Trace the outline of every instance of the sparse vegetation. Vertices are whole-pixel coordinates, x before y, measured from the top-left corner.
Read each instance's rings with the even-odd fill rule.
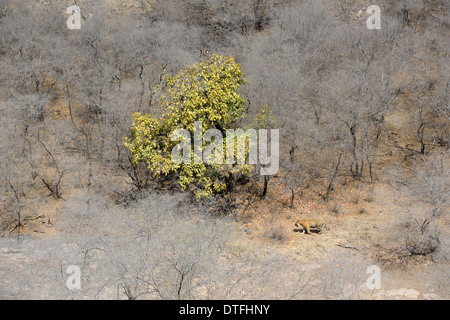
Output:
[[[276,226],[271,226],[266,230],[265,234],[268,238],[276,240],[282,243],[283,242],[285,242],[288,238],[288,231],[283,227],[279,225],[274,225]]]
[[[76,1],[81,10],[81,30],[68,30],[66,8],[73,3],[64,0],[34,1],[0,0],[0,298],[131,299],[292,299],[377,298],[365,288],[367,265],[380,263],[390,279],[382,285],[393,287],[400,283],[415,285],[424,299],[435,293],[438,298],[448,298],[449,200],[450,89],[448,19],[450,2],[441,0],[380,1],[382,24],[380,31],[366,28],[366,4],[361,1],[231,0],[170,0]],[[209,159],[225,154],[225,130],[237,128],[263,130],[279,129],[279,168],[276,174],[260,175],[272,150],[268,147],[257,163],[176,163],[172,158],[174,147],[184,143],[178,155],[193,161],[198,150]],[[183,136],[171,136],[177,128],[194,136],[195,122],[202,121],[202,136],[210,128],[222,133],[200,143],[200,150]],[[294,230],[297,219],[325,220],[329,230],[304,235]],[[67,289],[65,269],[70,265],[81,266],[82,289],[75,291]],[[248,160],[252,148],[246,145],[243,160]],[[399,266],[405,273],[394,273]]]

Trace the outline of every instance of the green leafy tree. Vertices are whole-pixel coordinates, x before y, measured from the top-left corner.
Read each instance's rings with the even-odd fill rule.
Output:
[[[161,117],[137,113],[133,115],[133,121],[130,138],[126,138],[124,143],[133,155],[133,166],[144,160],[150,171],[156,178],[169,175],[177,177],[179,185],[184,189],[188,188],[194,191],[197,198],[208,196],[232,189],[235,181],[243,176],[249,176],[252,166],[244,162],[228,164],[223,161],[218,161],[210,163],[194,163],[195,145],[192,141],[184,141],[187,138],[173,139],[173,133],[180,129],[188,130],[190,137],[194,137],[195,122],[199,120],[202,124],[201,131],[203,135],[210,128],[218,129],[222,134],[222,141],[218,141],[216,136],[213,141],[202,141],[200,151],[202,155],[205,148],[211,148],[210,144],[215,144],[212,155],[222,152],[222,160],[226,146],[226,130],[233,128],[237,121],[245,116],[244,108],[245,104],[244,100],[238,93],[240,86],[246,82],[239,64],[231,57],[213,54],[208,60],[187,67],[175,76],[165,76],[165,89],[159,88],[161,96],[161,106],[164,111]],[[178,163],[172,159],[172,150],[182,142],[188,145],[189,154],[187,157],[190,161]],[[248,145],[244,156],[248,157]],[[235,156],[238,156],[235,149]]]

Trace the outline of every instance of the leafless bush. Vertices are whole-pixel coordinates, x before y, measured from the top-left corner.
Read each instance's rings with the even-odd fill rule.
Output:
[[[356,192],[351,195],[350,202],[356,205],[357,204],[359,203],[361,196],[360,192],[359,191],[358,189]]]
[[[416,167],[414,170],[414,175],[408,184],[410,200],[414,202],[414,207],[408,208],[402,201],[396,200],[396,202],[407,216],[403,243],[406,250],[412,255],[425,255],[436,251],[440,243],[439,234],[441,226],[441,221],[448,213],[450,190],[448,171],[448,153],[444,153],[425,162],[424,167]]]
[[[265,232],[265,236],[271,239],[273,239],[277,241],[282,243],[286,241],[288,239],[289,235],[288,231],[284,227],[277,225],[272,225],[268,227]]]
[[[422,232],[420,227],[415,225],[409,225],[404,232],[404,241],[403,245],[406,250],[412,255],[425,255],[433,253],[437,250],[440,244],[439,236],[439,232],[436,228],[432,228],[428,227]]]
[[[364,214],[362,215],[367,214],[367,209],[365,208],[360,208],[358,211],[359,214]]]
[[[228,195],[220,195],[207,197],[200,200],[199,203],[206,211],[211,213],[214,216],[220,217],[223,216],[232,216],[236,213],[240,206],[236,198],[232,193]]]
[[[329,209],[332,213],[336,214],[340,214],[343,213],[343,212],[339,203],[337,202],[333,202],[329,205]]]

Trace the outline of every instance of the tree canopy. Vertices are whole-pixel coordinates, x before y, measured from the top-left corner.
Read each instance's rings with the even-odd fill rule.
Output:
[[[251,166],[247,164],[203,163],[175,163],[172,158],[172,150],[180,141],[173,138],[173,133],[180,129],[187,130],[193,137],[195,128],[195,122],[202,122],[201,130],[202,136],[208,129],[215,128],[224,134],[226,130],[232,128],[238,119],[245,117],[245,101],[238,92],[241,85],[246,83],[240,66],[232,57],[213,54],[209,59],[187,67],[174,76],[166,75],[164,86],[158,88],[161,92],[161,106],[165,111],[161,117],[156,117],[148,114],[134,113],[133,118],[133,123],[131,127],[131,138],[125,138],[125,145],[133,155],[133,164],[136,165],[144,160],[152,174],[156,177],[171,175],[177,176],[179,185],[184,189],[190,187],[197,197],[207,196],[224,190],[231,187],[232,181],[237,176],[249,174]],[[209,145],[208,141],[202,141],[200,153]],[[194,149],[190,147],[190,157],[194,159]],[[225,136],[220,143],[225,144]]]

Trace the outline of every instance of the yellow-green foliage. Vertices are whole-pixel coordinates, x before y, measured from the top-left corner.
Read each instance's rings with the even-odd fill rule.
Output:
[[[202,121],[202,133],[211,128],[216,128],[221,130],[224,136],[223,143],[225,152],[225,130],[232,127],[236,120],[245,116],[244,109],[245,101],[237,92],[241,84],[245,84],[245,79],[239,64],[232,57],[213,55],[207,60],[187,67],[175,76],[165,76],[166,87],[161,96],[161,106],[165,110],[162,116],[158,118],[151,115],[133,114],[133,123],[131,129],[132,135],[130,139],[126,138],[124,143],[133,155],[133,165],[145,161],[149,169],[155,177],[171,174],[177,174],[178,182],[184,190],[188,187],[194,191],[197,197],[204,197],[225,190],[227,186],[227,179],[232,174],[249,174],[252,166],[245,164],[198,164],[174,163],[171,158],[171,151],[180,141],[171,141],[171,134],[177,129],[187,129],[194,137],[194,121]],[[190,153],[192,160],[194,151]]]
[[[275,128],[277,125],[277,121],[273,114],[272,110],[266,105],[264,105],[260,112],[256,114],[255,118],[253,121],[251,126],[254,128],[262,129],[267,128]]]

